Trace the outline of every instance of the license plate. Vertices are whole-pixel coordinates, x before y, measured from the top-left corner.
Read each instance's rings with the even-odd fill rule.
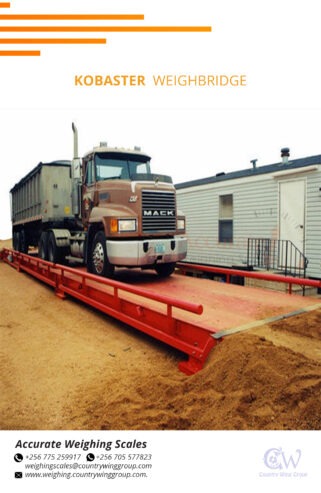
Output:
[[[156,243],[155,246],[155,253],[158,254],[164,254],[165,252],[165,247],[164,243]]]

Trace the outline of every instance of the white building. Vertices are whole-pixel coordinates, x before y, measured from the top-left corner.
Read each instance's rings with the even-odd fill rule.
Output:
[[[259,167],[254,160],[252,166],[244,170],[228,173],[220,173],[212,177],[176,184],[179,208],[187,215],[188,256],[185,261],[210,265],[244,268],[260,268],[281,271],[295,275],[304,275],[304,267],[307,266],[306,277],[321,278],[321,155],[291,160],[289,156],[289,148],[281,151],[282,162]]]

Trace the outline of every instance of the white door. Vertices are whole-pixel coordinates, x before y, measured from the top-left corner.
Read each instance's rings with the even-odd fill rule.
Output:
[[[294,180],[296,181],[280,182],[279,185],[279,240],[289,240],[304,254],[305,220],[305,180]]]

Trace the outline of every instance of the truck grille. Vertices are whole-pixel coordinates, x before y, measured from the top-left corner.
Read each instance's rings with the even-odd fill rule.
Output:
[[[154,191],[144,190],[142,193],[142,229],[144,233],[167,232],[172,232],[176,230],[176,208],[175,193],[173,192]]]

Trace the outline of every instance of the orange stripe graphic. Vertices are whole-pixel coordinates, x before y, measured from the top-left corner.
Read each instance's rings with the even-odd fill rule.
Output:
[[[0,17],[1,20],[144,20],[144,15],[140,14],[2,14]]]
[[[9,25],[0,25],[0,32],[15,33],[35,33],[39,32],[50,33],[74,33],[78,32],[87,33],[154,33],[193,33],[212,32],[212,27],[195,25],[185,26],[109,26],[77,25],[71,26],[58,25],[54,26],[31,25],[27,26],[13,26]],[[124,21],[133,20],[145,20],[144,14],[0,14],[0,21],[37,21],[46,20],[50,21],[54,20],[61,21],[69,20],[78,21],[99,21],[103,20],[107,21],[120,20]],[[79,44],[106,44],[108,39],[102,38],[47,38],[33,38],[0,38],[0,45],[19,44]],[[0,56],[41,56],[41,51],[19,50],[0,50]],[[0,2],[0,8],[10,8],[11,2]]]
[[[55,26],[0,26],[0,32],[212,32],[212,26],[107,26]]]
[[[40,56],[41,52],[39,51],[0,51],[0,56]]]
[[[0,37],[0,44],[59,44],[106,44],[107,40],[102,38],[54,38],[53,39],[49,38],[5,38],[1,39]]]

